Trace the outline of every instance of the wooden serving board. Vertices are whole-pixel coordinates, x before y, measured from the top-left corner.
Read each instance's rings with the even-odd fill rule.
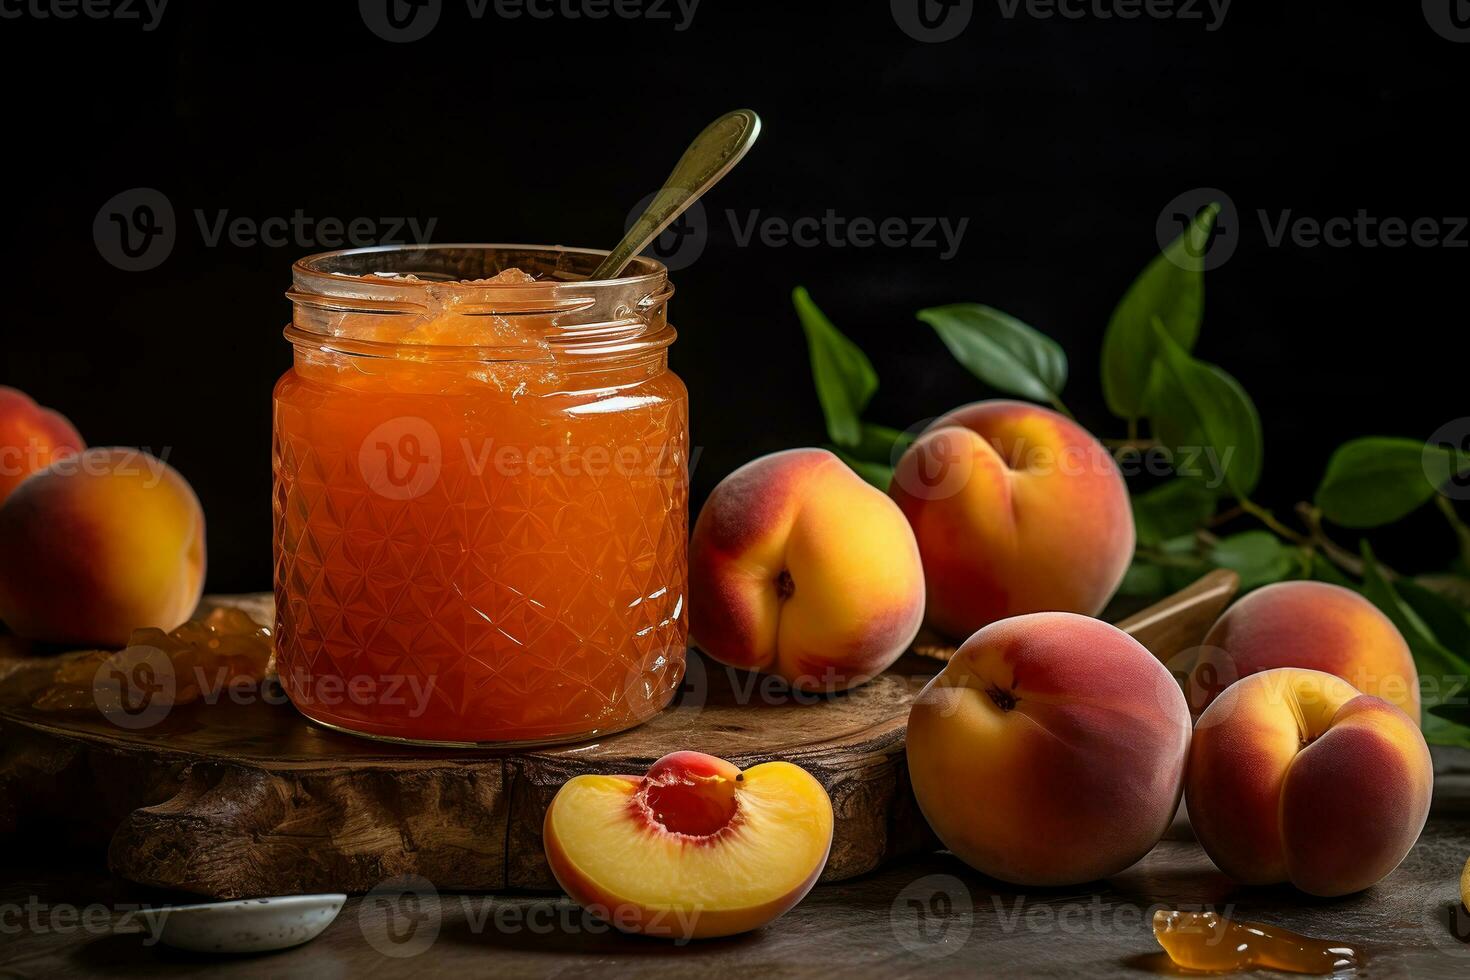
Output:
[[[202,702],[176,707],[160,722],[136,731],[120,728],[98,712],[53,713],[31,708],[36,693],[49,684],[58,661],[14,642],[0,651],[0,833],[105,845],[110,869],[135,882],[222,898],[325,891],[364,892],[392,876],[417,873],[446,890],[555,889],[544,858],[540,832],[546,807],[561,783],[582,773],[640,773],[669,750],[694,749],[726,758],[743,768],[776,758],[802,765],[827,787],[835,812],[834,843],[823,881],[843,880],[872,870],[894,857],[937,845],[910,794],[903,750],[909,704],[951,651],[933,643],[922,644],[877,679],[849,693],[823,698],[783,696],[762,678],[723,667],[692,652],[686,681],[672,706],[638,729],[589,743],[536,750],[427,750],[362,740],[312,724],[285,703]],[[1198,642],[1238,588],[1234,573],[1216,572],[1168,600],[1120,623],[1163,660]],[[213,599],[245,609],[265,624],[273,621],[269,595]]]

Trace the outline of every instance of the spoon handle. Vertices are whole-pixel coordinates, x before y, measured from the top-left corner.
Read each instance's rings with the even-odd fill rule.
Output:
[[[740,109],[723,115],[703,130],[688,147],[663,185],[643,213],[589,278],[596,280],[616,278],[633,258],[637,255],[688,207],[735,166],[754,143],[760,132],[761,122],[755,111]]]

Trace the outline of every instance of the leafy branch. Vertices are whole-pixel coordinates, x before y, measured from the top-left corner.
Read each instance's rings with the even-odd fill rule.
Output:
[[[1435,445],[1400,437],[1365,437],[1346,442],[1333,453],[1312,498],[1296,505],[1293,525],[1253,499],[1265,462],[1263,427],[1254,403],[1239,382],[1223,369],[1193,356],[1204,318],[1204,262],[1218,207],[1203,208],[1181,235],[1149,263],[1124,293],[1104,329],[1100,359],[1102,389],[1109,409],[1124,430],[1102,440],[1125,470],[1169,471],[1163,480],[1132,473],[1130,490],[1137,537],[1136,553],[1119,594],[1150,599],[1178,590],[1215,567],[1235,570],[1246,590],[1291,578],[1327,581],[1357,590],[1385,612],[1406,636],[1425,684],[1425,732],[1430,741],[1470,746],[1470,701],[1460,692],[1470,674],[1470,530],[1448,489],[1470,486],[1470,446]],[[915,435],[862,419],[880,381],[869,359],[819,309],[803,287],[792,296],[807,339],[814,381],[833,449],[865,479],[886,491],[896,461]],[[1059,344],[1034,327],[988,305],[962,303],[921,309],[917,314],[958,362],[990,389],[1050,406],[1071,418],[1061,396],[1068,379],[1068,358]],[[1328,532],[1364,532],[1391,526],[1432,502],[1445,521],[1460,557],[1452,567],[1411,575],[1382,566],[1365,539],[1354,549],[1337,542]]]

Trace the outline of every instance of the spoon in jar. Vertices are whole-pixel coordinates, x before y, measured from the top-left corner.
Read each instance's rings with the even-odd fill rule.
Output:
[[[593,280],[615,279],[630,262],[705,192],[722,178],[739,162],[754,143],[760,133],[761,121],[754,111],[742,109],[725,114],[706,127],[690,144],[659,191],[617,245],[588,277]]]

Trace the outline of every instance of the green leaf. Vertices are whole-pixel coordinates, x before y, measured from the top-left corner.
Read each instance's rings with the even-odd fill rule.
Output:
[[[917,318],[932,326],[955,358],[977,377],[999,391],[1061,407],[1059,395],[1067,380],[1067,358],[1058,344],[1034,328],[998,310],[978,304],[956,304],[920,310]]]
[[[1191,532],[1161,542],[1155,547],[1140,550],[1134,557],[1118,590],[1120,595],[1135,597],[1152,597],[1172,594],[1192,583],[1211,569],[1211,565],[1198,555],[1196,537]]]
[[[1466,727],[1470,722],[1470,705],[1463,703],[1464,695],[1459,693],[1452,704],[1441,704],[1430,707],[1422,718],[1422,728],[1426,741],[1432,744],[1456,746],[1470,749],[1470,727]]]
[[[1142,545],[1156,545],[1167,539],[1188,534],[1208,520],[1216,511],[1216,495],[1199,482],[1177,478],[1132,497],[1132,504],[1137,540]]]
[[[1218,368],[1193,358],[1161,325],[1154,324],[1160,354],[1150,388],[1148,415],[1157,440],[1174,454],[1175,471],[1202,481],[1212,488],[1221,478],[1237,498],[1246,499],[1259,481],[1263,460],[1263,440],[1260,420],[1254,404],[1235,379]]]
[[[915,440],[915,435],[889,427],[863,422],[860,428],[860,439],[855,446],[850,447],[851,455],[860,460],[893,465],[902,454]]]
[[[1149,598],[1166,595],[1172,592],[1169,576],[1172,570],[1150,563],[1147,559],[1135,557],[1126,570],[1117,592],[1119,596]]]
[[[1431,625],[1432,619],[1426,619],[1402,593],[1409,584],[1401,580],[1393,584],[1383,575],[1375,560],[1367,541],[1361,543],[1364,566],[1364,594],[1387,615],[1404,636],[1412,652],[1420,678],[1421,701],[1423,706],[1422,729],[1426,740],[1432,744],[1470,746],[1470,704],[1466,703],[1466,680],[1470,673],[1470,661],[1447,648]],[[1422,598],[1422,586],[1407,589]]]
[[[814,382],[830,438],[840,446],[856,446],[861,438],[860,417],[878,387],[878,379],[872,364],[859,348],[839,332],[812,300],[804,287],[797,287],[793,292],[793,302],[807,339]]]
[[[1400,438],[1369,437],[1353,440],[1339,447],[1330,458],[1325,475],[1315,494],[1315,502],[1326,518],[1344,527],[1361,528],[1375,527],[1399,520],[1427,502],[1456,471],[1457,455],[1447,449],[1436,449],[1418,441]]]
[[[1208,559],[1218,566],[1236,571],[1240,577],[1240,589],[1246,591],[1292,577],[1298,569],[1296,549],[1284,543],[1272,533],[1262,530],[1254,530],[1226,537],[1213,545],[1208,552]]]
[[[1154,325],[1155,319],[1184,351],[1191,351],[1199,334],[1204,304],[1202,260],[1219,206],[1212,204],[1198,214],[1188,229],[1147,266],[1130,287],[1110,317],[1102,347],[1102,383],[1109,410],[1123,419],[1134,420],[1146,415],[1145,404],[1152,366],[1159,352]]]
[[[1418,614],[1434,637],[1447,648],[1463,657],[1470,658],[1470,621],[1463,606],[1457,602],[1420,584],[1414,580],[1400,579],[1393,586],[1404,602]]]
[[[1403,635],[1411,650],[1421,679],[1421,695],[1426,711],[1459,693],[1470,674],[1470,661],[1448,649],[1435,635],[1424,619],[1400,594],[1394,585],[1382,573],[1366,540],[1362,545],[1364,572],[1363,594],[1386,614]],[[1424,678],[1433,678],[1432,683],[1424,684]],[[1426,738],[1430,734],[1426,725]]]
[[[1420,586],[1443,597],[1459,606],[1470,616],[1470,579],[1458,574],[1445,573],[1419,575],[1413,580]]]
[[[1337,585],[1359,591],[1358,586],[1335,565],[1318,553],[1314,552],[1311,559],[1310,567],[1305,577],[1313,580]]]
[[[1206,544],[1193,533],[1186,533],[1152,544],[1142,542],[1120,588],[1121,595],[1146,596],[1170,594],[1185,587],[1213,568],[1232,569],[1240,575],[1242,591],[1294,577],[1301,571],[1301,551],[1265,531],[1248,531]]]
[[[866,461],[857,458],[836,445],[829,445],[828,448],[867,482],[886,493],[889,491],[893,476],[893,467],[882,463]]]

